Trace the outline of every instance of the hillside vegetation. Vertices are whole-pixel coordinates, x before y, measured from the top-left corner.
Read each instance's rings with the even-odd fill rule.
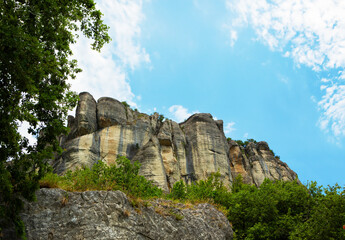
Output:
[[[143,177],[138,175],[140,164],[136,163],[132,164],[128,158],[119,157],[115,165],[109,166],[100,161],[91,168],[83,168],[73,172],[69,171],[62,177],[52,173],[47,174],[40,182],[41,187],[61,188],[70,191],[103,190],[120,190],[135,198],[149,199],[158,197],[172,199],[176,201],[197,203],[202,202],[209,202],[223,209],[232,225],[235,233],[234,239],[345,239],[345,189],[337,185],[325,187],[319,186],[314,182],[304,185],[294,181],[289,182],[265,180],[263,184],[258,188],[253,185],[243,184],[241,176],[234,179],[232,186],[228,189],[219,179],[219,173],[213,173],[208,179],[195,182],[188,186],[182,180],[175,183],[168,195]]]

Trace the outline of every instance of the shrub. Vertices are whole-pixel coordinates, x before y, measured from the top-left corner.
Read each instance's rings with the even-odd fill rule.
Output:
[[[202,201],[209,200],[213,200],[216,191],[218,191],[223,188],[223,184],[220,180],[220,174],[221,173],[217,172],[216,173],[212,173],[206,180],[201,180],[187,187],[187,189],[188,199],[193,200],[204,200]]]
[[[129,108],[130,106],[126,101],[122,101],[124,102],[121,102],[125,108]]]
[[[245,142],[249,143],[250,142],[257,143],[257,141],[253,139],[247,139],[247,141]]]
[[[168,197],[175,199],[185,200],[198,201],[209,201],[220,204],[224,204],[226,202],[227,194],[229,194],[227,190],[223,185],[222,181],[220,181],[220,173],[216,172],[211,174],[206,180],[201,180],[190,185],[186,186],[183,180],[178,181],[174,184]]]
[[[179,180],[181,181],[178,181],[174,184],[168,197],[172,198],[173,199],[180,199],[182,200],[186,198],[186,186],[183,180]]]
[[[149,181],[139,174],[140,163],[136,162],[132,164],[129,159],[122,157],[118,157],[115,165],[107,166],[104,162],[100,161],[93,165],[91,169],[86,167],[79,169],[73,172],[69,170],[65,175],[61,176],[51,173],[47,174],[40,182],[41,187],[58,187],[70,191],[104,190],[121,190],[133,196],[142,197],[158,197],[162,195],[162,190],[155,186]]]
[[[241,140],[236,140],[236,141],[239,146],[243,146],[244,148],[245,145],[243,141]]]
[[[163,117],[165,116],[161,114],[160,116],[159,114],[158,121],[162,123],[165,117]]]

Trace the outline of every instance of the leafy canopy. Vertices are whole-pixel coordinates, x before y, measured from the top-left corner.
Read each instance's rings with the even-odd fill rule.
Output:
[[[0,232],[5,223],[14,223],[18,234],[23,236],[23,227],[18,215],[22,205],[20,196],[30,200],[34,200],[34,192],[38,187],[38,181],[45,173],[47,169],[46,159],[51,159],[54,152],[60,152],[59,143],[57,137],[67,132],[67,128],[63,124],[69,110],[75,106],[78,97],[70,89],[66,80],[75,78],[75,74],[81,71],[77,66],[76,60],[71,60],[72,51],[69,46],[76,42],[77,31],[94,40],[91,47],[97,51],[110,39],[107,33],[108,28],[101,19],[102,13],[95,8],[95,2],[91,0],[1,0],[0,6],[0,126]],[[22,122],[27,122],[29,126],[29,134],[37,137],[37,142],[33,146],[29,145],[28,139],[22,136],[18,129]]]
[[[251,185],[244,184],[240,175],[234,179],[230,191],[225,188],[219,180],[219,174],[215,173],[210,176],[207,180],[201,180],[191,185],[185,185],[183,181],[179,181],[174,184],[169,197],[174,199],[198,201],[207,201],[215,203],[223,207],[227,210],[227,216],[232,225],[234,232],[234,239],[277,239],[281,240],[286,239],[313,239],[317,240],[330,239],[345,239],[345,193],[345,189],[337,185],[324,188],[313,182],[305,186],[295,181],[272,181],[267,179],[258,187]]]

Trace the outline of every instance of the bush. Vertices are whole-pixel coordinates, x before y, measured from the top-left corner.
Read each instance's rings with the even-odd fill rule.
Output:
[[[122,157],[118,157],[115,165],[107,166],[104,162],[100,161],[93,165],[91,169],[86,167],[77,170],[73,172],[69,170],[65,175],[61,176],[51,173],[47,174],[40,182],[41,187],[58,187],[70,191],[104,190],[120,190],[130,195],[138,197],[158,197],[162,195],[162,190],[155,186],[149,181],[139,174],[140,163],[136,162],[132,164],[129,159]]]
[[[124,102],[121,102],[125,108],[130,108],[130,106],[126,101],[122,101]]]
[[[200,201],[210,201],[219,204],[223,204],[226,200],[228,192],[226,188],[223,185],[222,181],[220,181],[220,173],[219,172],[215,173],[212,173],[206,180],[202,180],[195,182],[191,185],[186,186],[183,180],[178,181],[174,184],[168,197],[170,198],[183,200]]]
[[[217,172],[216,173],[212,173],[206,180],[201,180],[187,187],[187,191],[188,199],[193,200],[199,200],[203,201],[208,200],[214,200],[215,195],[216,196],[217,192],[224,190],[223,184],[220,180],[220,174],[221,173]]]
[[[183,180],[179,180],[181,181],[178,181],[174,184],[172,189],[171,190],[170,194],[167,196],[173,199],[179,199],[184,200],[186,197],[186,186]]]
[[[164,118],[164,114],[163,116],[162,114],[158,116],[158,121],[162,123],[165,117]]]

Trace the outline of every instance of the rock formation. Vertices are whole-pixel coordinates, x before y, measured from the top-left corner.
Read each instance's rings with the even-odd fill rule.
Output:
[[[191,208],[181,203],[175,204],[167,200],[152,200],[145,205],[143,204],[134,206],[124,193],[117,191],[103,191],[69,192],[59,189],[39,189],[36,194],[37,198],[36,202],[25,203],[24,210],[20,215],[26,227],[27,240],[54,239],[58,240],[87,239],[117,239],[121,240],[150,239],[165,239],[169,240],[182,239],[193,239],[197,240],[202,239],[233,239],[233,231],[225,215],[209,204],[202,204],[196,205]],[[5,229],[3,239],[16,239],[13,229]]]
[[[241,174],[245,182],[259,186],[265,178],[289,180],[294,180],[297,176],[288,166],[273,155],[266,142],[250,143],[244,147],[239,145],[234,141],[227,141],[223,131],[223,120],[214,120],[211,114],[198,113],[193,115],[180,124],[168,119],[163,121],[163,117],[156,113],[149,115],[133,110],[125,104],[111,98],[101,98],[96,102],[90,94],[85,92],[80,94],[80,98],[75,117],[69,116],[68,125],[71,129],[70,134],[61,139],[61,145],[65,150],[62,155],[53,162],[53,167],[57,173],[62,173],[69,169],[73,169],[84,166],[92,166],[97,160],[102,160],[109,164],[113,163],[118,155],[125,156],[134,161],[139,161],[141,165],[140,174],[144,176],[165,190],[171,188],[176,181],[183,179],[188,182],[207,178],[213,172],[219,171],[222,179],[227,186],[232,183],[233,178]]]

